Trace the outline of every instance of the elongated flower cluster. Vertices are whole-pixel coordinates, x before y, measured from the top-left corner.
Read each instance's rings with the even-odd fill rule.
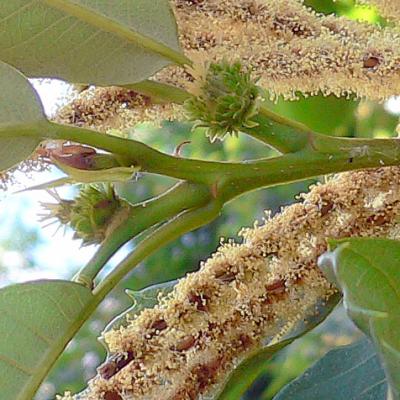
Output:
[[[150,97],[138,93],[133,90],[116,87],[110,87],[108,88],[96,88],[83,91],[77,98],[59,110],[55,119],[56,122],[60,123],[92,128],[102,132],[106,132],[111,129],[121,129],[133,127],[138,123],[147,122],[152,122],[157,124],[163,120],[170,120],[175,119],[180,116],[178,107],[173,104],[155,104]]]
[[[181,34],[181,41],[188,56],[194,58],[200,53],[209,61],[218,61],[224,58],[231,59],[239,59],[246,67],[254,69],[260,76],[260,85],[270,91],[271,95],[281,95],[291,99],[296,98],[296,92],[313,95],[319,93],[341,95],[353,94],[375,100],[380,100],[400,93],[400,32],[394,28],[382,28],[340,17],[319,15],[296,0],[172,0]],[[396,1],[379,1],[389,9]],[[161,76],[172,75],[168,70],[161,72]]]
[[[335,291],[317,268],[317,258],[327,249],[326,238],[338,238],[351,236],[400,237],[400,225],[398,219],[400,208],[400,167],[390,167],[341,174],[325,183],[312,187],[309,193],[301,196],[303,201],[285,208],[275,216],[266,220],[264,225],[242,230],[243,244],[225,243],[195,272],[180,280],[170,295],[161,300],[158,306],[143,311],[126,326],[107,332],[104,337],[110,352],[109,358],[99,369],[99,374],[90,382],[87,390],[77,397],[67,394],[63,399],[98,400],[128,400],[151,399],[180,400],[197,399],[215,389],[248,351],[265,344],[273,338],[278,338],[298,322],[315,311],[316,304],[332,295]]]

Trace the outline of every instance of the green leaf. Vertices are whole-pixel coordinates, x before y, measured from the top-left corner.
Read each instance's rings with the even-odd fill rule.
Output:
[[[328,277],[332,276],[343,291],[345,307],[349,315],[361,330],[372,338],[382,359],[394,399],[400,399],[400,337],[399,333],[400,321],[400,242],[386,239],[356,238],[329,242],[335,250],[327,253],[321,257],[320,262],[321,267]]]
[[[79,328],[82,321],[82,313],[93,298],[90,290],[73,282],[53,280],[55,281],[38,281],[21,284],[12,285],[0,290],[0,335],[2,339],[0,343],[0,378],[1,398],[11,400],[31,400],[40,384],[47,374],[53,363]]]
[[[7,64],[0,62],[0,171],[3,171],[15,165],[30,156],[41,140],[40,136],[43,126],[47,121],[44,115],[43,109],[39,98],[27,79],[19,72]]]
[[[297,379],[287,385],[278,395],[274,397],[274,400],[387,400],[387,384],[384,371],[380,363],[379,359],[371,342],[367,339],[363,339],[357,343],[337,348],[329,352]]]
[[[133,300],[133,305],[125,311],[113,319],[104,329],[99,339],[101,343],[105,344],[103,339],[103,335],[111,330],[115,330],[122,326],[127,326],[129,322],[132,318],[143,310],[149,308],[153,308],[159,302],[160,298],[171,292],[178,281],[174,280],[163,283],[153,285],[138,291],[126,290],[127,295]]]
[[[271,358],[279,351],[290,344],[297,339],[308,332],[324,320],[338,303],[340,298],[340,295],[333,295],[325,305],[319,305],[317,314],[310,317],[305,321],[299,324],[282,340],[276,343],[250,353],[243,362],[239,364],[229,376],[222,391],[216,394],[216,400],[240,400],[242,396],[260,374],[264,372]]]
[[[54,77],[78,83],[89,83],[101,85],[128,84],[144,80],[172,62],[182,63],[188,61],[179,51],[176,23],[168,0],[128,0],[117,2],[112,2],[105,0],[44,0],[40,1],[20,0],[0,2],[0,59],[18,68],[30,77]]]

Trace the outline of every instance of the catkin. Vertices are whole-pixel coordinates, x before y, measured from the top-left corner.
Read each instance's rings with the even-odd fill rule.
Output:
[[[139,123],[150,122],[157,124],[164,120],[170,120],[182,117],[182,113],[179,113],[179,107],[173,104],[155,104],[150,97],[138,93],[133,90],[117,87],[113,87],[103,88],[99,87],[83,91],[78,97],[60,109],[55,118],[55,122],[95,129],[102,132],[106,132],[112,129],[123,129],[133,127]]]
[[[281,95],[288,99],[296,99],[299,91],[305,95],[314,95],[320,93],[327,95],[347,96],[351,94],[375,100],[381,100],[400,93],[400,32],[394,28],[383,28],[341,17],[321,15],[306,7],[297,0],[171,0],[179,26],[182,46],[189,58],[198,59],[199,55],[206,60],[218,61],[224,58],[230,60],[234,58],[244,63],[246,67],[251,67],[260,78],[259,85],[270,92],[271,98]],[[158,74],[159,78],[171,82],[171,77],[175,73],[177,82],[184,80],[185,76],[178,70],[167,69]]]
[[[272,218],[268,216],[262,226],[242,230],[243,244],[231,242],[222,245],[206,262],[201,263],[200,269],[180,280],[171,294],[166,297],[154,308],[145,310],[133,319],[128,326],[107,332],[105,339],[111,354],[109,360],[99,368],[99,375],[89,382],[88,389],[77,398],[68,394],[62,399],[97,400],[195,400],[215,389],[247,352],[278,338],[294,325],[314,312],[317,304],[329,298],[336,291],[317,268],[317,259],[327,248],[326,239],[359,236],[400,238],[399,214],[400,210],[400,167],[389,167],[340,174],[324,183],[313,186],[308,193],[301,196],[302,201],[285,208]]]

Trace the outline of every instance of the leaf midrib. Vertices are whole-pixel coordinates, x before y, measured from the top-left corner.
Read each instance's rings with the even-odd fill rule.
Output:
[[[144,35],[125,26],[113,19],[93,10],[88,9],[75,3],[70,0],[41,0],[51,7],[59,10],[82,21],[103,31],[114,34],[146,50],[150,50],[162,56],[163,57],[181,65],[190,63],[190,61],[181,53],[149,37]]]

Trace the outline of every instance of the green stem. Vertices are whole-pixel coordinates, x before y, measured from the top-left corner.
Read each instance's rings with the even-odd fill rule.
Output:
[[[375,154],[389,152],[392,158],[393,150],[397,151],[399,144],[399,138],[389,139],[364,139],[335,137],[318,133],[313,131],[304,124],[291,120],[268,109],[266,106],[262,105],[255,120],[259,124],[257,127],[244,129],[244,132],[257,139],[273,147],[282,153],[295,153],[300,152],[303,154],[307,149],[326,154],[329,153],[353,153],[359,156],[370,152]]]
[[[227,172],[231,169],[230,164],[239,170],[241,164],[235,164],[188,159],[169,155],[158,151],[138,141],[125,139],[103,134],[89,129],[48,122],[43,127],[43,138],[68,140],[92,146],[115,154],[121,156],[130,164],[140,166],[143,171],[169,176],[174,178],[188,180],[194,182],[206,184],[212,184],[221,173]]]
[[[243,131],[250,136],[266,144],[282,153],[293,153],[305,148],[308,142],[308,136],[292,128],[270,120],[262,115],[260,114],[252,119],[259,125],[252,128],[243,128]]]
[[[184,234],[207,224],[213,220],[219,215],[221,208],[221,203],[213,201],[204,207],[184,212],[155,230],[139,243],[134,251],[121,262],[94,290],[93,293],[98,303],[130,272],[144,259],[155,251],[169,243]]]
[[[301,123],[287,118],[270,110],[269,108],[262,104],[259,110],[259,114],[271,121],[275,122],[282,125],[289,127],[303,135],[305,138],[312,130],[305,125]]]
[[[204,161],[171,156],[160,152],[140,142],[106,135],[86,129],[50,123],[50,127],[45,126],[47,137],[70,140],[89,145],[123,156],[133,165],[138,165],[145,171],[208,185],[220,184],[224,182],[250,182],[249,191],[263,186],[290,182],[322,174],[386,165],[396,165],[400,163],[400,139],[360,139],[338,138],[314,133],[310,134],[308,143],[303,150],[275,158],[256,160],[238,163]]]
[[[151,98],[152,101],[158,103],[168,103],[183,104],[185,100],[186,100],[192,96],[189,93],[182,89],[175,86],[170,85],[150,80],[146,80],[141,82],[132,84],[123,85],[122,87],[136,91]]]
[[[304,124],[293,121],[270,110],[265,105],[261,105],[259,113],[254,119],[258,126],[251,128],[245,128],[244,132],[253,137],[269,145],[282,153],[293,153],[303,150],[308,147],[314,147],[315,142],[329,142],[332,137],[314,132]]]
[[[400,139],[389,140],[385,139],[355,140],[358,146],[352,145],[353,140],[349,138],[348,142],[341,140],[329,142],[316,143],[318,147],[327,152],[307,149],[301,152],[289,154],[263,161],[250,163],[253,167],[252,174],[248,174],[244,169],[241,175],[220,180],[217,190],[218,196],[224,203],[242,194],[259,188],[289,183],[327,174],[375,167],[400,165]]]
[[[202,185],[194,184],[187,182],[180,182],[160,196],[149,200],[132,207],[129,215],[126,220],[107,236],[89,263],[80,270],[73,280],[83,284],[88,287],[92,287],[93,281],[109,259],[127,242],[154,225],[161,223],[176,215],[193,208],[198,208],[210,201],[211,195],[209,187]]]

